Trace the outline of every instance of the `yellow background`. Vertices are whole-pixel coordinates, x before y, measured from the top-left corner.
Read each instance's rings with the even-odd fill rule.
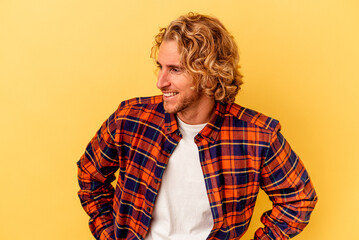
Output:
[[[192,11],[213,15],[219,18],[236,38],[241,52],[241,63],[245,84],[237,99],[238,103],[266,114],[280,120],[286,137],[305,163],[319,196],[319,202],[306,229],[295,239],[318,240],[358,239],[358,169],[359,129],[358,125],[359,109],[358,105],[359,73],[359,3],[355,0],[283,0],[223,1],[197,0],[135,1],[24,0],[12,1],[0,0],[0,105],[1,109],[0,157],[1,161],[0,188],[0,239],[8,240],[27,239],[65,240],[92,239],[87,225],[88,217],[82,209],[77,196],[78,185],[76,163],[89,141],[101,124],[116,108],[121,101],[133,97],[160,94],[155,85],[154,65],[149,55],[153,39],[159,28],[180,15]],[[243,239],[250,239],[258,226],[260,214],[271,206],[265,194],[261,193],[259,197],[250,228]]]

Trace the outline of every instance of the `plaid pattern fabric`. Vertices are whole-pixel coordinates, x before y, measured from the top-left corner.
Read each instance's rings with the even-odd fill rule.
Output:
[[[280,126],[278,121],[235,104],[217,104],[212,119],[195,138],[198,149],[214,223],[213,229],[207,239],[239,239],[245,232],[250,222],[258,192],[260,187],[267,193],[273,203],[273,209],[263,214],[261,220],[265,226],[256,231],[254,239],[287,239],[299,233],[306,225],[317,200],[316,194],[303,164],[280,133]],[[138,98],[124,101],[102,126],[87,147],[85,152],[78,163],[79,195],[83,207],[90,217],[90,228],[96,239],[144,239],[149,228],[152,214],[164,171],[168,160],[181,138],[175,116],[164,112],[161,95],[147,98]],[[120,169],[115,191],[110,183],[115,180],[114,173]]]

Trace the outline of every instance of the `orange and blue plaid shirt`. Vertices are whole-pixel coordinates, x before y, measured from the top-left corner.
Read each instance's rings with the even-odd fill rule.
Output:
[[[273,203],[273,208],[262,215],[261,220],[265,226],[256,231],[254,239],[287,239],[296,235],[308,224],[310,215],[317,201],[317,197],[309,177],[300,159],[292,150],[285,138],[281,135],[278,121],[235,104],[225,104],[217,103],[212,118],[204,128],[195,138],[195,142],[198,147],[200,159],[208,197],[214,221],[214,225],[207,239],[239,239],[245,232],[250,222],[259,188],[265,191]],[[161,96],[138,98],[122,102],[118,109],[106,120],[87,147],[85,152],[78,163],[79,195],[83,207],[90,217],[90,228],[96,239],[144,239],[150,227],[151,218],[167,162],[181,138],[175,115],[166,113],[164,110]],[[112,185],[117,169],[119,174],[115,190]]]

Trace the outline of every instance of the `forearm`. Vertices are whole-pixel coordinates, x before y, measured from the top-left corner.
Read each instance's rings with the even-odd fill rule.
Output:
[[[310,194],[303,194],[297,198],[297,200],[285,202],[284,201],[273,204],[272,210],[267,212],[262,215],[261,220],[265,227],[264,228],[260,228],[256,231],[254,239],[288,239],[293,237],[300,233],[306,226],[309,222],[310,215],[314,208],[317,202],[317,197],[313,188],[312,184],[309,181],[307,185],[302,191]]]
[[[79,165],[78,172],[78,176],[80,188],[78,195],[80,199],[82,206],[87,214],[90,216],[89,226],[91,231],[96,239],[107,239],[105,238],[100,238],[102,232],[109,228],[113,226],[113,220],[112,207],[114,191],[110,183],[105,185],[106,181],[103,182],[93,178],[93,176],[85,170],[81,164],[86,160],[80,160]]]

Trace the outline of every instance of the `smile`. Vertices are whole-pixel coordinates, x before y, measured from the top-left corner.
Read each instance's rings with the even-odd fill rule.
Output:
[[[169,92],[168,93],[164,93],[162,94],[166,97],[169,97],[177,95],[179,93]]]

